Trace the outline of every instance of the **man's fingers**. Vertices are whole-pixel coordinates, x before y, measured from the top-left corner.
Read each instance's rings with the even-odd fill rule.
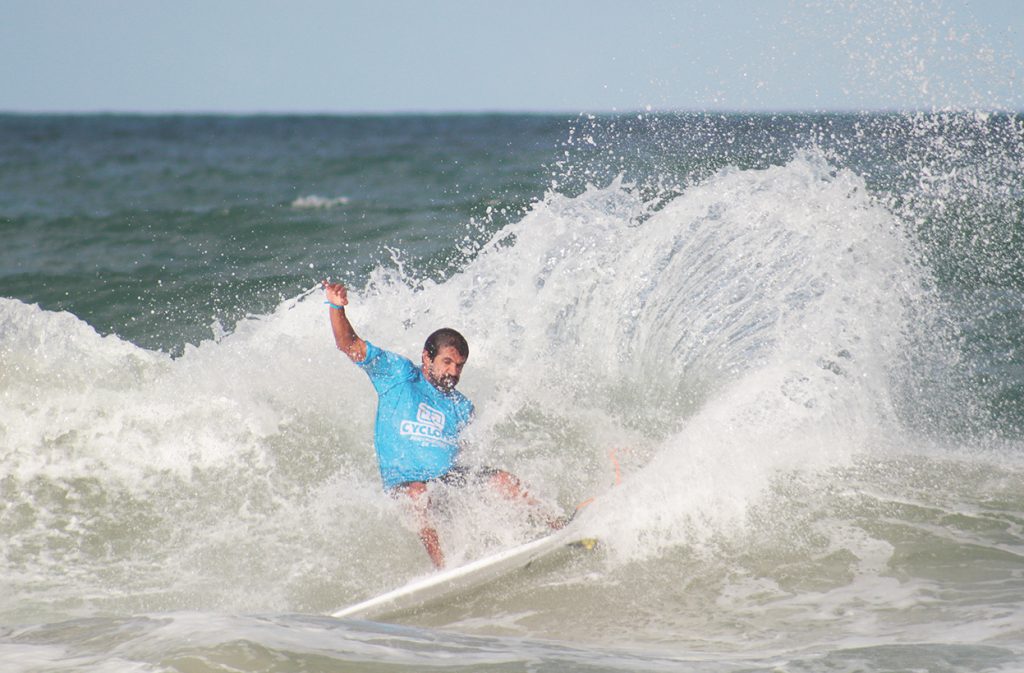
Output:
[[[339,283],[331,283],[327,280],[322,281],[323,288],[328,299],[342,306],[348,305],[347,290],[343,284]]]
[[[343,295],[347,294],[347,290],[342,283],[332,283],[327,280],[322,280],[322,287],[327,291],[332,291],[337,292]]]

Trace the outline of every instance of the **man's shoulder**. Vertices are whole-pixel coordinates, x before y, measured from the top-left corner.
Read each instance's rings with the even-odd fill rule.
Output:
[[[365,341],[367,349],[365,358],[356,364],[363,369],[372,377],[376,375],[383,375],[391,377],[408,377],[414,375],[417,369],[410,359],[393,352],[383,349],[369,341]]]
[[[367,350],[365,359],[359,364],[366,365],[377,359],[384,359],[390,361],[407,363],[412,366],[411,360],[395,352],[379,347],[369,340],[365,340]]]

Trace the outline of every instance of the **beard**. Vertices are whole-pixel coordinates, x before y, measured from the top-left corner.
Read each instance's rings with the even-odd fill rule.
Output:
[[[428,371],[428,375],[427,377],[430,383],[443,392],[450,392],[454,390],[459,381],[459,377],[452,375],[444,375],[439,377],[434,374],[433,371]]]
[[[457,377],[451,376],[442,376],[435,385],[442,390],[446,392],[450,392],[454,390],[459,380]]]

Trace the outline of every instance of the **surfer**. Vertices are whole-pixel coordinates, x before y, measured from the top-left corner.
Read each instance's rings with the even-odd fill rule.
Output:
[[[541,505],[527,493],[518,479],[507,471],[494,469],[472,470],[456,463],[461,446],[460,435],[474,415],[473,403],[456,389],[469,354],[468,343],[460,333],[450,327],[436,330],[426,339],[418,368],[411,360],[380,348],[357,335],[346,315],[347,290],[342,283],[323,282],[336,346],[368,375],[378,395],[374,442],[383,486],[393,494],[408,497],[413,504],[421,541],[436,569],[444,567],[444,557],[436,530],[429,517],[428,483],[436,481],[450,485],[465,485],[471,478],[485,481],[506,498],[522,500],[533,506]],[[547,522],[554,528],[563,526],[566,519],[552,518]]]

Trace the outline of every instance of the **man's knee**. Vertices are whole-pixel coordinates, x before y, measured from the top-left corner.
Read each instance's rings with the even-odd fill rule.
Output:
[[[414,482],[407,482],[396,487],[396,491],[401,494],[408,496],[415,500],[421,497],[427,490],[427,486],[425,482],[419,481]]]
[[[490,477],[490,482],[492,486],[507,495],[513,497],[519,495],[522,488],[521,483],[515,476],[508,472],[503,470],[494,470]]]

